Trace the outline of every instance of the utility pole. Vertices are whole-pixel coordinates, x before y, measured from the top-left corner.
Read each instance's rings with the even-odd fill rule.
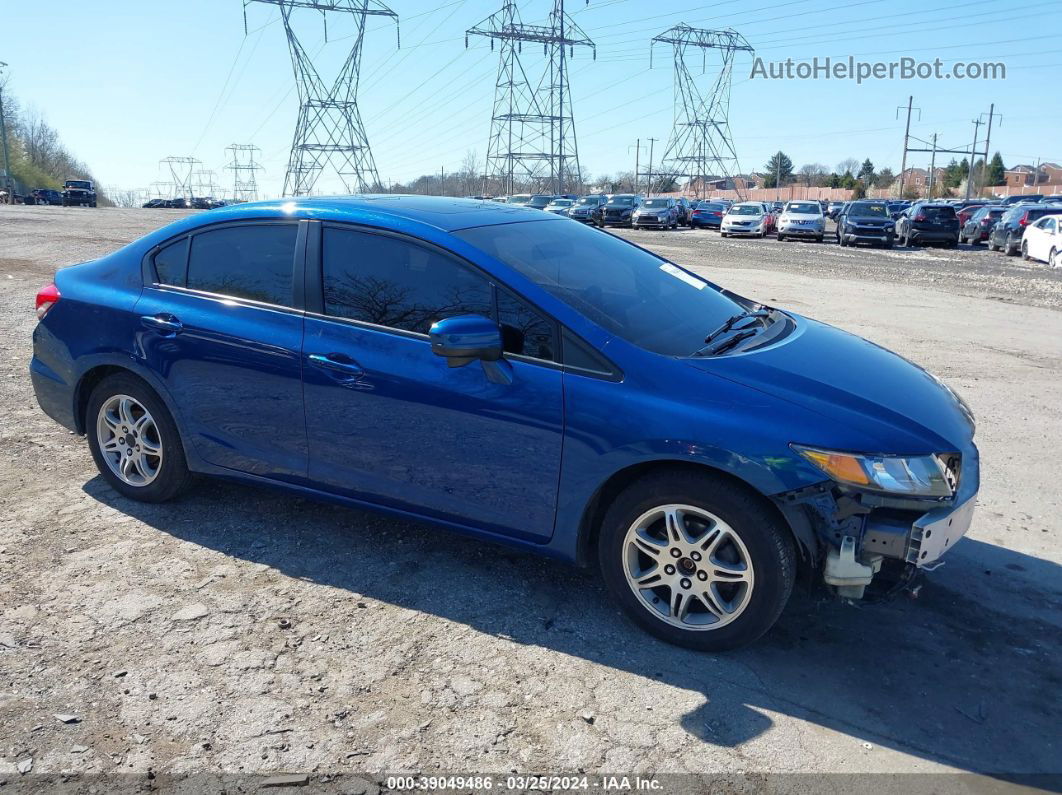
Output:
[[[937,133],[932,134],[932,148],[931,163],[927,183],[928,189],[926,199],[932,199],[933,188],[935,180],[935,161],[937,138]]]
[[[970,159],[968,165],[967,183],[965,193],[965,199],[969,201],[973,179],[974,161],[977,150],[977,140],[980,125],[984,123],[979,118],[972,121],[975,127],[973,143],[971,147]]]
[[[912,108],[913,98],[913,94],[909,99],[906,109],[906,123],[904,139],[904,149],[902,159],[900,181],[900,194],[902,198],[905,188],[907,155],[909,147],[910,127],[912,110],[918,110],[920,121],[921,117],[921,108]],[[897,119],[900,110],[902,110],[902,106],[897,108]]]
[[[994,103],[990,105],[990,110],[988,115],[986,135],[985,146],[985,156],[982,165],[982,173],[981,184],[982,190],[986,185],[986,173],[988,160],[988,156],[990,149],[990,140],[992,128],[993,117],[998,114],[994,114]]]
[[[634,192],[636,195],[639,191],[640,170],[640,155],[641,147],[640,138],[638,138],[634,146],[636,159],[634,174]],[[628,152],[630,151],[631,147],[628,147]]]
[[[10,177],[10,159],[3,102],[3,84],[0,80],[0,142],[2,142],[2,146],[4,158],[4,168],[2,174],[4,178]],[[5,62],[0,62],[0,73],[8,64]]]
[[[651,198],[653,162],[653,154],[655,141],[659,139],[653,138],[649,138],[650,146],[650,154],[647,181],[647,189],[646,194],[647,198]]]

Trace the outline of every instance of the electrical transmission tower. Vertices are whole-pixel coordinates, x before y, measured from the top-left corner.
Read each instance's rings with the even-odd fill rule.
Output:
[[[703,189],[706,177],[734,177],[740,172],[728,122],[733,64],[737,52],[753,52],[751,45],[735,30],[710,30],[694,28],[682,23],[651,39],[651,53],[655,43],[671,44],[673,52],[675,87],[673,128],[664,153],[660,174],[676,180],[682,178],[695,185],[698,197]],[[720,57],[719,71],[707,93],[701,93],[687,63],[687,51],[692,48],[700,51],[702,58],[702,74],[707,70],[708,50],[717,51]],[[738,196],[744,192],[738,188]]]
[[[201,161],[193,157],[186,157],[170,156],[160,161],[160,166],[167,165],[170,172],[173,189],[172,198],[191,198],[193,194],[194,171],[201,165]]]
[[[238,202],[257,201],[258,197],[257,178],[257,172],[263,168],[256,161],[256,155],[260,153],[259,147],[249,144],[233,144],[225,149],[231,153],[232,160],[225,168],[232,171],[234,177],[233,200]]]
[[[521,185],[533,190],[548,189],[557,195],[579,186],[581,180],[574,121],[570,97],[567,59],[574,55],[574,46],[589,46],[596,57],[596,45],[565,12],[565,0],[555,0],[547,26],[522,23],[514,0],[504,0],[500,10],[466,32],[466,48],[469,36],[483,36],[501,45],[487,159],[487,178],[500,185],[503,192],[511,194]],[[543,43],[546,65],[545,74],[533,85],[520,59],[523,42]]]
[[[217,197],[219,192],[218,185],[216,181],[217,175],[214,170],[198,170],[193,173],[195,196],[200,197]]]
[[[286,196],[309,196],[326,165],[332,165],[348,192],[365,192],[379,189],[380,181],[370,149],[357,101],[357,93],[366,22],[371,15],[394,18],[397,29],[398,15],[378,0],[244,0],[246,33],[246,7],[251,2],[265,3],[279,7],[287,38],[300,102],[300,108],[282,194]],[[292,14],[297,9],[312,9],[320,12],[325,19],[325,37],[327,41],[327,12],[348,13],[354,22],[353,46],[331,87],[322,80],[310,56],[301,44],[292,27]]]

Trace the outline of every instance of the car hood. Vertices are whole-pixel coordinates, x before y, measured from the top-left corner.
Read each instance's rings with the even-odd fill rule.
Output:
[[[794,220],[807,220],[822,221],[823,216],[816,214],[785,213],[782,217],[783,220],[793,221]]]
[[[972,443],[973,427],[955,393],[924,369],[890,351],[853,334],[807,318],[791,315],[798,328],[779,343],[757,350],[726,356],[688,360],[693,366],[808,409],[847,427],[852,433],[852,452],[916,454],[967,450]],[[795,443],[816,444],[816,439],[794,439]]]

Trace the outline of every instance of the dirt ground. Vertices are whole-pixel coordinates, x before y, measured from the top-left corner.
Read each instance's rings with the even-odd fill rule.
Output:
[[[47,419],[35,403],[28,375],[35,294],[57,268],[97,256],[184,214],[174,211],[14,207],[0,209],[0,785],[25,783],[42,773],[93,774],[292,773],[311,776],[397,772],[528,773],[979,772],[1005,779],[1020,773],[1062,773],[1060,694],[1062,690],[1062,510],[1054,446],[1062,442],[1062,273],[976,248],[877,251],[795,242],[722,240],[714,231],[622,232],[734,290],[849,329],[921,363],[962,392],[977,414],[984,480],[972,530],[913,598],[857,607],[798,591],[773,632],[750,649],[724,655],[697,654],[665,646],[634,629],[609,605],[596,574],[402,522],[263,490],[206,480],[177,503],[155,506],[123,500],[97,475],[84,442]]]

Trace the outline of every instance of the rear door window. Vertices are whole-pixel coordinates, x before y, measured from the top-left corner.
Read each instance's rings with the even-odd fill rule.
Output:
[[[193,236],[188,264],[187,288],[288,307],[293,306],[293,275],[297,234],[297,224],[243,224],[204,231]]]

